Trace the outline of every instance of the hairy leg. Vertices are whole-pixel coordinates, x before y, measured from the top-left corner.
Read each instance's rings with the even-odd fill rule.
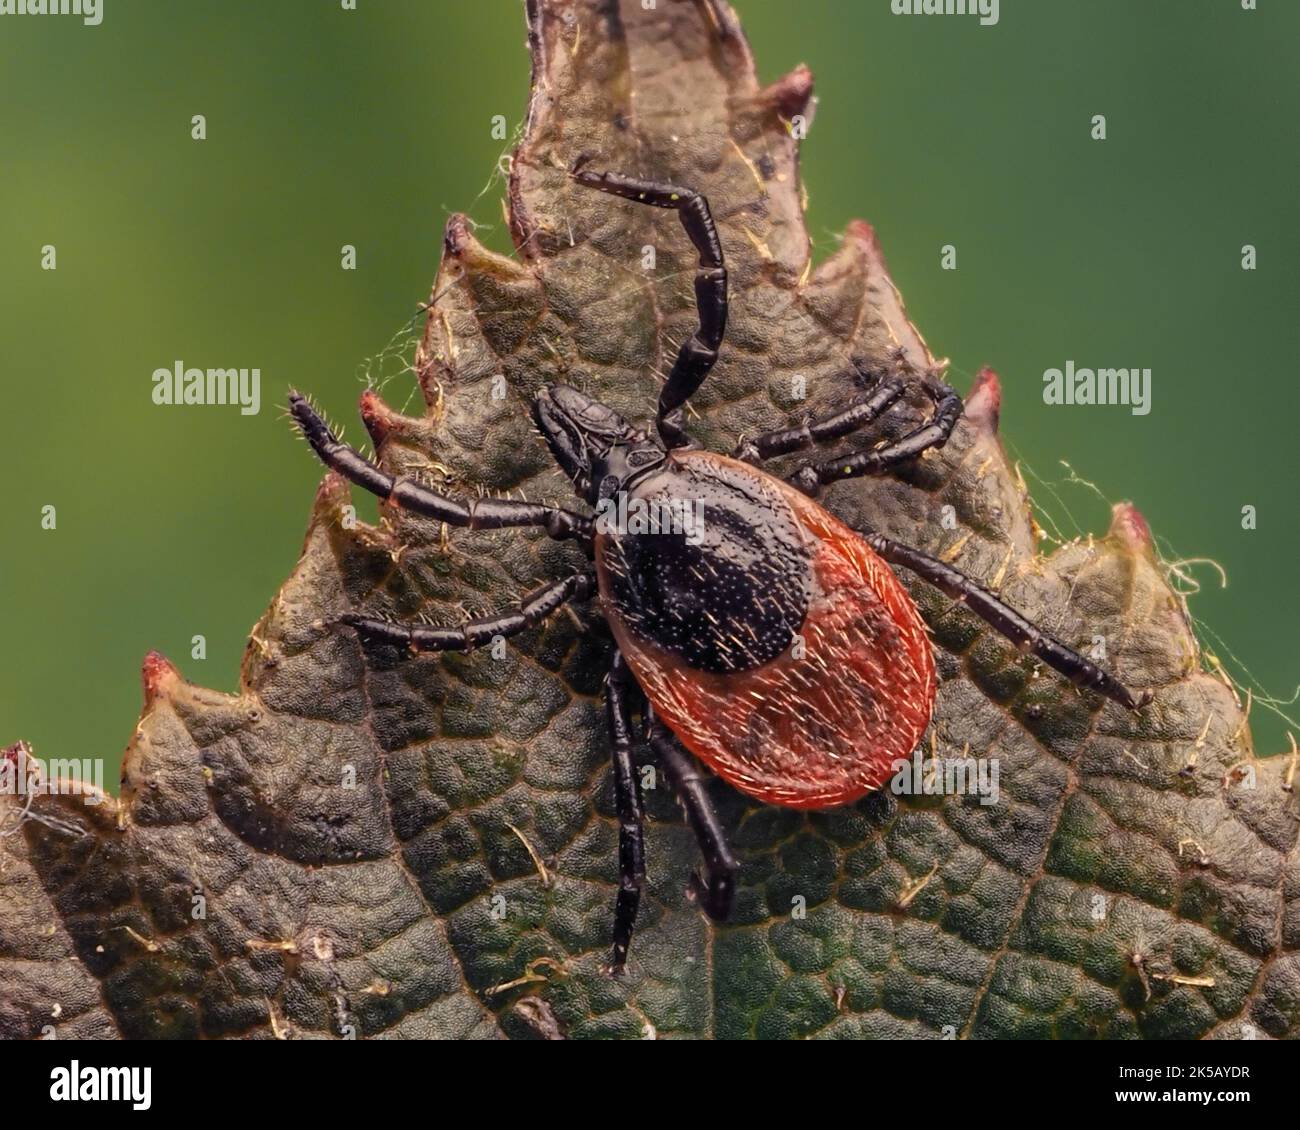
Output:
[[[610,741],[616,808],[619,821],[619,888],[616,902],[610,972],[616,974],[624,967],[636,920],[645,873],[643,814],[642,800],[632,755],[632,730],[627,698],[630,676],[621,653],[615,652],[608,675],[606,691],[606,710]]]
[[[962,414],[963,402],[956,392],[943,383],[933,382],[925,385],[935,404],[934,412],[925,423],[893,443],[880,448],[804,465],[786,480],[807,495],[815,497],[823,486],[844,479],[884,474],[901,464],[916,458],[930,448],[939,448],[945,445]]]
[[[581,573],[547,583],[523,598],[516,610],[478,618],[456,627],[437,627],[421,624],[402,624],[350,613],[342,615],[338,621],[352,627],[367,641],[391,644],[416,652],[467,651],[489,643],[497,637],[510,637],[535,626],[570,600],[589,598],[597,590],[594,575]]]
[[[457,526],[473,529],[495,529],[511,527],[540,527],[556,540],[573,539],[590,542],[593,529],[591,520],[579,514],[557,507],[506,500],[486,499],[456,500],[410,480],[389,475],[350,446],[338,440],[303,396],[290,393],[290,411],[312,448],[323,463],[366,490],[409,511]]]
[[[697,763],[681,746],[674,734],[653,717],[652,711],[647,707],[647,732],[656,759],[666,775],[698,841],[705,864],[703,880],[698,874],[692,875],[691,890],[708,916],[716,921],[725,920],[730,914],[735,892],[735,878],[739,865],[732,853],[716,812],[705,788],[704,780]]]
[[[1114,677],[1080,654],[1052,637],[973,580],[945,563],[876,533],[863,533],[864,539],[885,561],[905,567],[950,597],[965,605],[1021,650],[1033,654],[1080,687],[1097,692],[1136,712],[1149,703],[1153,696],[1151,690],[1136,695]]]
[[[846,409],[828,416],[805,422],[802,426],[766,432],[739,444],[733,453],[733,457],[753,464],[837,440],[860,430],[876,420],[902,396],[904,388],[901,378],[891,377],[881,382],[870,395]]]
[[[618,174],[587,169],[581,159],[571,171],[574,179],[585,186],[651,206],[676,210],[683,226],[699,255],[695,283],[698,325],[691,337],[682,345],[658,400],[657,428],[667,448],[684,447],[691,442],[685,431],[683,405],[700,387],[716,361],[725,331],[728,307],[728,281],[720,239],[706,198],[695,190],[682,186],[627,177]]]

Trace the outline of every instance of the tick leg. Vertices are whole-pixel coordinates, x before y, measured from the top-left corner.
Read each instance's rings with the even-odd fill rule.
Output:
[[[632,756],[632,729],[627,697],[630,675],[620,652],[615,652],[608,675],[606,691],[606,712],[610,739],[616,807],[619,823],[619,888],[616,901],[612,951],[609,970],[613,976],[621,972],[625,963],[637,915],[645,872],[642,798]]]
[[[844,437],[865,427],[877,419],[902,396],[905,387],[901,378],[891,377],[882,381],[869,396],[843,411],[815,420],[810,420],[798,427],[775,430],[739,443],[732,456],[752,464],[759,464],[768,459],[800,451]]]
[[[682,345],[659,398],[656,424],[660,435],[668,449],[690,445],[684,426],[683,404],[699,389],[716,361],[725,331],[728,306],[728,283],[722,248],[706,197],[692,189],[667,183],[633,179],[619,174],[585,169],[580,159],[570,174],[582,185],[644,204],[677,210],[681,223],[699,256],[694,285],[699,325],[691,337]]]
[[[930,448],[940,448],[945,445],[962,413],[964,407],[961,397],[947,385],[936,381],[925,385],[936,406],[927,422],[893,443],[877,449],[857,453],[806,465],[788,477],[787,481],[807,495],[815,498],[822,486],[844,479],[883,474],[895,467],[917,457]]]
[[[973,580],[941,561],[875,533],[863,533],[864,538],[873,550],[888,562],[907,568],[951,598],[963,604],[1023,651],[1033,654],[1079,687],[1098,692],[1132,711],[1140,710],[1152,700],[1153,694],[1148,690],[1137,696],[1111,675],[1086,658],[1049,635]]]
[[[570,600],[588,598],[597,590],[594,575],[582,573],[550,582],[524,597],[516,610],[472,620],[458,627],[433,627],[428,625],[395,623],[351,613],[340,616],[338,621],[352,627],[367,641],[395,645],[415,652],[466,651],[490,643],[497,637],[511,637],[535,626]]]
[[[725,920],[730,914],[735,892],[735,876],[740,866],[732,854],[714,807],[707,794],[703,778],[694,759],[682,749],[674,735],[655,719],[647,706],[647,727],[649,740],[660,766],[666,775],[698,841],[705,862],[705,879],[693,873],[690,889],[709,917],[716,921]]]
[[[408,479],[389,475],[350,446],[337,439],[304,397],[296,393],[290,393],[290,412],[320,460],[351,481],[379,497],[412,512],[460,527],[475,529],[496,529],[510,527],[541,527],[557,541],[572,538],[590,543],[594,526],[589,518],[558,507],[507,500],[480,498],[463,502],[446,496]]]

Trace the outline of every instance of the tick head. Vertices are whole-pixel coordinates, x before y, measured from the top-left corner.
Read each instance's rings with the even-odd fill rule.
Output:
[[[539,390],[533,402],[534,421],[556,460],[573,481],[580,496],[593,505],[602,497],[627,488],[632,481],[664,460],[665,451],[607,406],[566,385],[546,385]]]

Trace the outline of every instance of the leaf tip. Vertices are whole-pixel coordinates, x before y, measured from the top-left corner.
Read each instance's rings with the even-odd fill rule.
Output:
[[[1148,523],[1139,510],[1131,502],[1121,502],[1112,506],[1112,521],[1107,535],[1131,551],[1151,555],[1154,549],[1151,531]]]
[[[350,491],[347,481],[339,474],[331,470],[322,479],[317,489],[312,508],[311,526],[331,522],[350,502]]]
[[[979,369],[966,400],[964,415],[970,423],[991,434],[996,433],[999,426],[1002,394],[998,374],[991,368],[986,366]]]
[[[875,253],[879,252],[878,240],[874,229],[871,224],[862,219],[853,219],[847,224],[844,235],[844,242],[860,244],[869,251]]]
[[[392,431],[396,416],[374,389],[367,388],[361,395],[359,407],[360,416],[374,445],[377,450],[385,442]]]
[[[454,258],[459,258],[465,250],[474,240],[468,217],[462,213],[454,213],[449,216],[444,229],[444,248],[447,255]]]
[[[474,233],[474,223],[464,213],[453,213],[448,219],[444,229],[444,263],[453,262],[472,272],[489,274],[510,283],[532,279],[531,272],[516,260],[493,252],[481,243]]]
[[[180,674],[173,664],[166,657],[156,650],[152,650],[145,656],[142,666],[142,682],[146,709],[150,708],[161,697],[166,696],[172,683],[180,679]]]
[[[789,72],[760,91],[760,99],[768,105],[782,118],[788,120],[800,115],[807,117],[807,112],[813,100],[814,86],[813,74],[806,64],[800,63]]]

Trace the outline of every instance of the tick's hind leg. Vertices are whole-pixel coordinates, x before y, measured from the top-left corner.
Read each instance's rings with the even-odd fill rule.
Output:
[[[370,642],[390,644],[416,652],[465,651],[490,643],[497,637],[514,636],[538,624],[570,600],[588,598],[597,590],[594,575],[582,573],[548,583],[524,597],[516,610],[475,619],[456,627],[437,627],[421,624],[401,624],[347,612],[338,621],[353,627],[362,638]]]
[[[1080,654],[1052,637],[976,582],[945,563],[876,533],[863,533],[865,540],[884,560],[907,568],[951,598],[963,604],[1023,651],[1033,654],[1080,687],[1097,692],[1136,712],[1149,703],[1154,695],[1148,690],[1137,696],[1114,677]]]
[[[609,969],[614,976],[621,971],[625,963],[637,915],[645,873],[642,799],[632,756],[632,729],[627,700],[629,673],[621,653],[616,652],[609,671],[606,690],[606,711],[610,742],[617,816],[619,821],[619,887],[616,901],[612,951]]]
[[[692,874],[691,891],[711,919],[721,922],[729,917],[735,893],[735,878],[739,866],[731,851],[715,809],[707,794],[703,777],[695,760],[682,748],[674,735],[655,719],[648,706],[646,716],[648,737],[659,765],[666,775],[698,841],[705,864],[703,880],[698,874]]]
[[[706,198],[695,190],[671,184],[634,179],[614,173],[588,170],[580,160],[571,171],[574,179],[585,186],[651,206],[674,209],[700,257],[694,283],[699,322],[695,333],[682,345],[659,398],[656,426],[667,448],[685,447],[691,442],[684,429],[683,405],[700,387],[716,361],[725,331],[728,307],[728,281],[720,239]]]
[[[940,448],[946,444],[962,414],[963,402],[959,394],[942,382],[931,380],[924,385],[934,404],[934,411],[926,422],[894,442],[883,447],[805,465],[786,480],[805,494],[815,497],[823,486],[844,479],[884,474],[901,464],[916,458],[931,448]]]

